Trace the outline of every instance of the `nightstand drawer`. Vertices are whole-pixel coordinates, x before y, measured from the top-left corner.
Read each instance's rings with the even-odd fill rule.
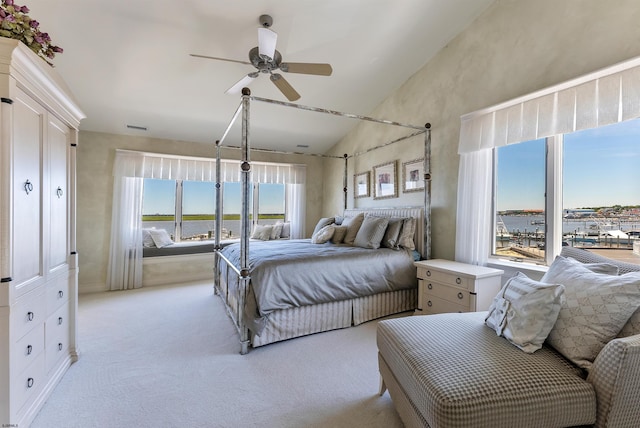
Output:
[[[449,285],[439,283],[426,280],[423,280],[424,292],[426,296],[434,296],[459,305],[469,307],[470,299],[469,291],[460,288],[452,287]]]
[[[424,299],[424,303],[421,311],[427,314],[450,313],[465,312],[469,312],[469,307],[464,305],[457,304],[434,296],[433,295],[425,294]]]
[[[468,278],[454,273],[447,273],[435,270],[428,267],[419,266],[418,269],[417,276],[427,281],[437,282],[473,291],[474,282]]]

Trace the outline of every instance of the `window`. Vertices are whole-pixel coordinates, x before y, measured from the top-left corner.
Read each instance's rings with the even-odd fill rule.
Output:
[[[214,237],[216,201],[215,183],[210,182],[179,180],[166,180],[145,178],[144,182],[142,223],[144,228],[161,228],[167,230],[174,241],[206,240]],[[261,224],[272,224],[279,220],[285,221],[285,184],[277,184],[255,183],[251,189],[249,204],[254,208],[250,216],[250,222],[255,218]],[[231,239],[240,237],[240,218],[242,198],[241,182],[224,182],[222,188],[223,204],[222,239]]]
[[[640,242],[640,147],[637,140],[640,136],[640,120],[632,120],[597,128],[497,148],[495,158],[495,208],[494,255],[541,263],[550,262],[545,256],[547,248],[566,246],[580,247],[616,259],[640,264],[640,255],[633,256],[633,242]]]

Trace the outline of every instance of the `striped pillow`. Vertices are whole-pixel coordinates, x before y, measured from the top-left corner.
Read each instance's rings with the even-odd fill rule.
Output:
[[[389,218],[366,216],[363,221],[363,222],[356,235],[353,245],[364,248],[378,249],[383,238],[389,222]]]
[[[496,331],[497,335],[504,337],[517,347],[528,353],[532,353],[541,348],[548,335],[553,328],[560,311],[564,290],[564,286],[560,284],[548,284],[532,280],[519,271],[515,276],[508,280],[493,301],[486,318],[485,323]]]

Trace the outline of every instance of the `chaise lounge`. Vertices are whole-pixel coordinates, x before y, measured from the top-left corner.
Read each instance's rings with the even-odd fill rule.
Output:
[[[388,389],[397,411],[407,427],[560,427],[583,426],[610,427],[640,427],[640,308],[630,317],[618,335],[606,344],[591,363],[577,365],[546,342],[536,352],[526,353],[484,323],[488,312],[444,314],[407,317],[379,322],[377,334],[381,380],[381,395]],[[561,256],[573,258],[583,263],[605,263],[616,266],[620,275],[640,270],[640,266],[611,260],[582,250],[564,247]],[[637,273],[632,273],[633,278],[640,278]]]

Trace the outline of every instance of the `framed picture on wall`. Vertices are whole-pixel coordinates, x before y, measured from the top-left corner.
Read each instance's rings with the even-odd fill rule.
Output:
[[[403,193],[423,191],[425,189],[424,178],[424,159],[422,158],[402,163]]]
[[[362,198],[370,196],[370,175],[369,171],[354,175],[354,198]]]
[[[373,167],[374,187],[374,199],[394,198],[398,196],[396,174],[396,161],[391,162],[379,165]]]

